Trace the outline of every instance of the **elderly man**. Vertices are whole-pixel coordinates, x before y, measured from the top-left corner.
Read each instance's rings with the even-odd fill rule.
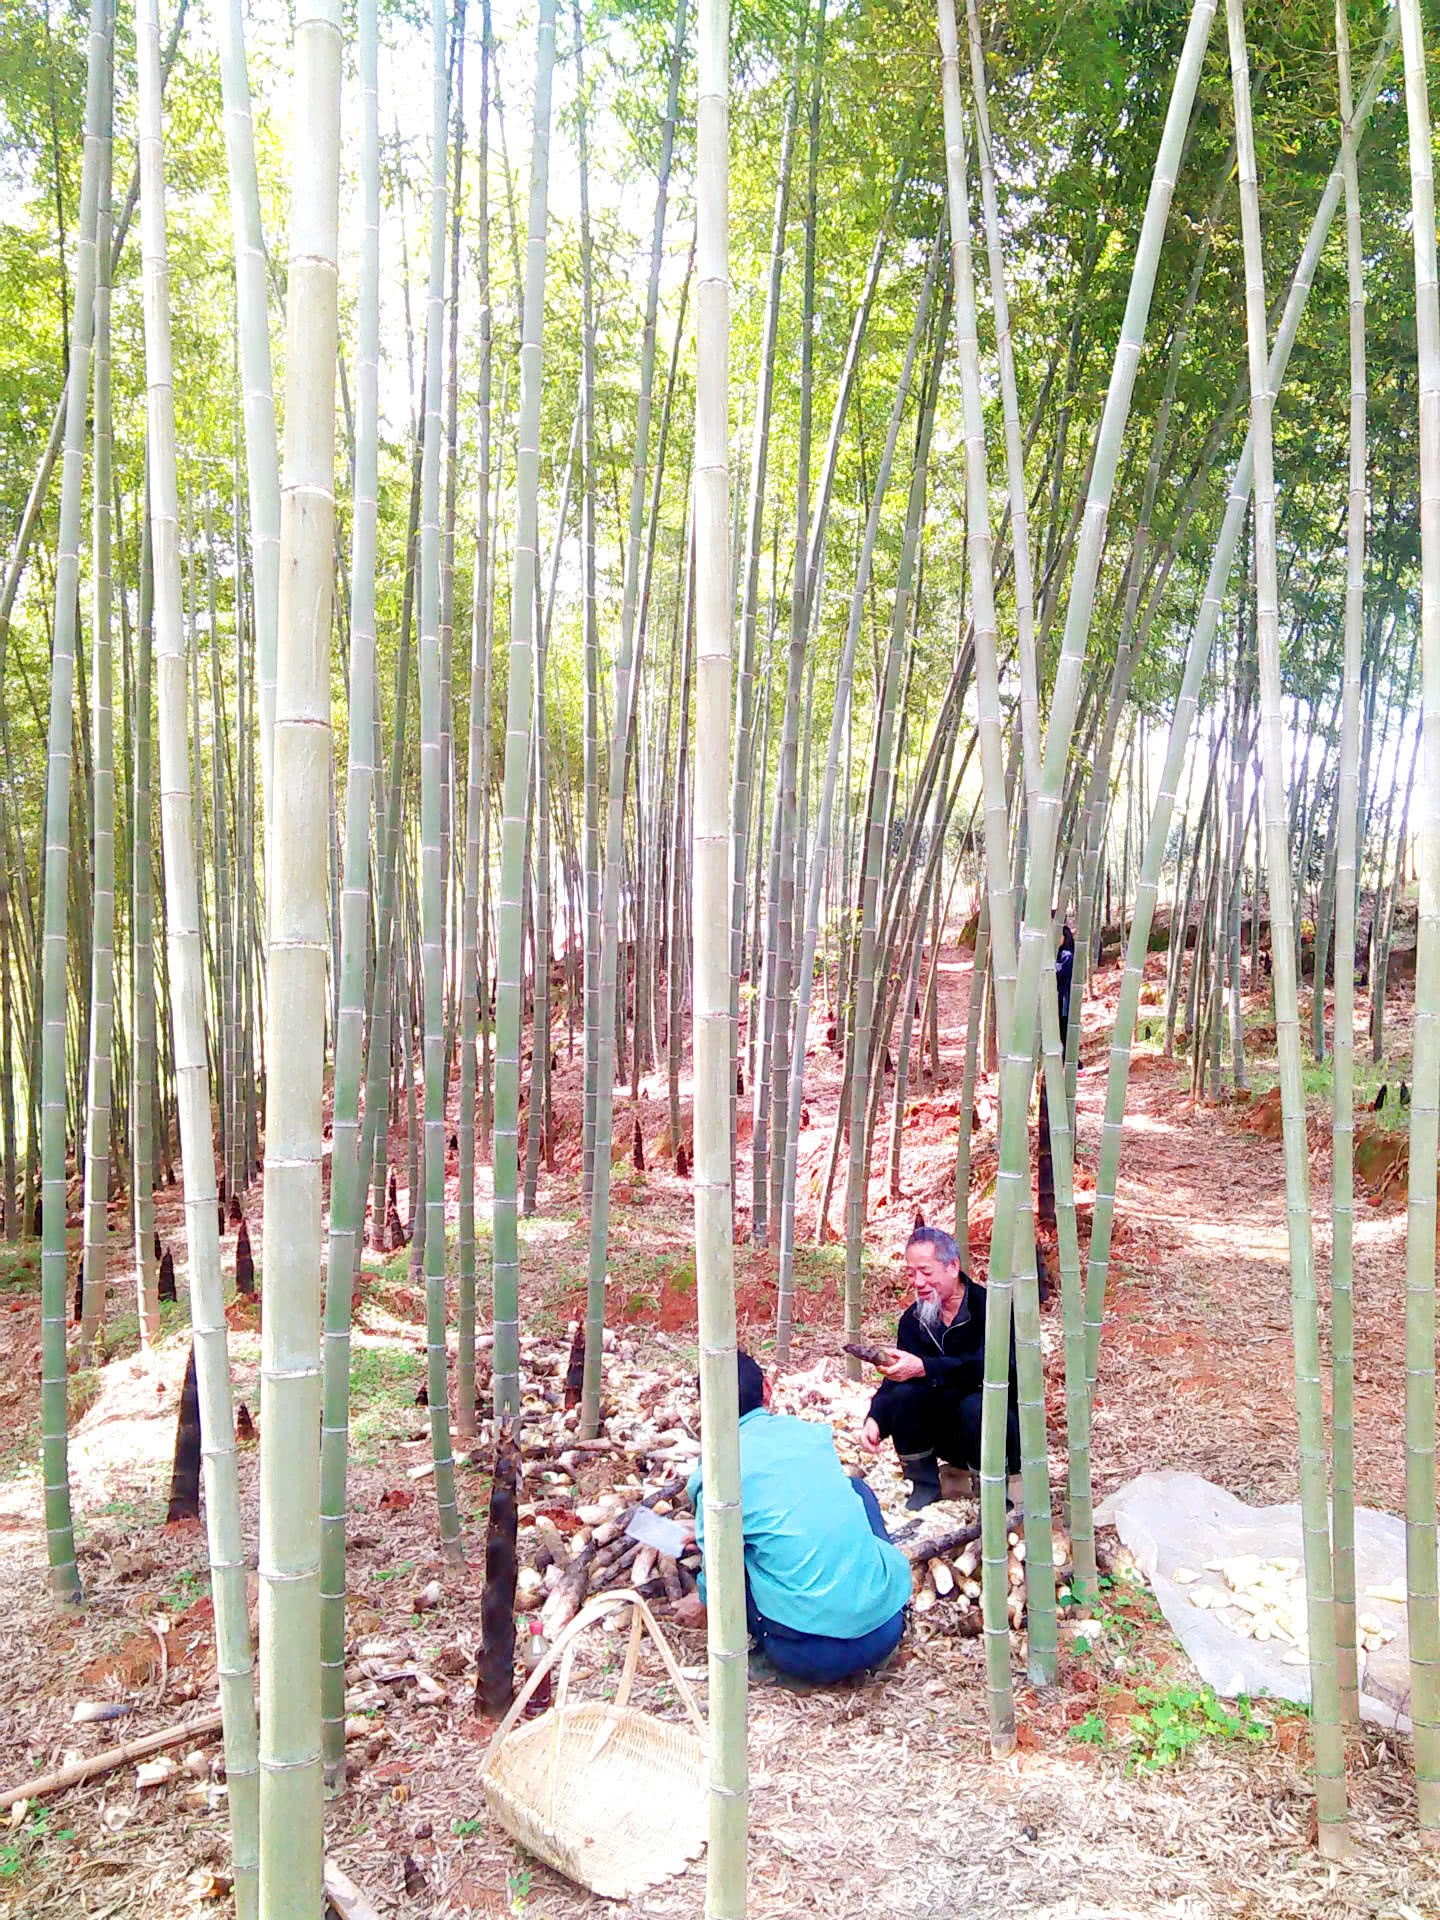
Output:
[[[904,1256],[916,1297],[900,1318],[896,1343],[862,1429],[862,1444],[869,1453],[878,1453],[884,1440],[891,1437],[911,1489],[907,1509],[917,1512],[940,1498],[939,1460],[972,1470],[979,1468],[986,1315],[986,1293],[961,1271],[959,1251],[950,1233],[924,1225],[911,1234]],[[1020,1462],[1014,1347],[1012,1330],[1007,1428],[1007,1473],[1017,1473]]]
[[[847,1477],[836,1455],[830,1426],[770,1412],[770,1384],[751,1355],[737,1354],[741,1483],[747,1626],[759,1650],[785,1675],[814,1685],[832,1682],[879,1665],[894,1649],[902,1636],[911,1587],[910,1561],[890,1543],[876,1498],[863,1479]],[[698,1593],[677,1604],[675,1618],[688,1627],[705,1624],[704,1572]],[[697,1468],[688,1487],[703,1555],[704,1533],[701,1473]]]

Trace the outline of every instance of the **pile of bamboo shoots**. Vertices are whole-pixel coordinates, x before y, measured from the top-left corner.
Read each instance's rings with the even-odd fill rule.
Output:
[[[632,1512],[641,1505],[662,1519],[675,1516],[684,1506],[684,1484],[700,1457],[694,1383],[687,1369],[664,1372],[637,1364],[635,1343],[607,1329],[604,1336],[604,1432],[591,1440],[579,1435],[578,1385],[584,1345],[573,1324],[566,1344],[528,1336],[521,1343],[524,1390],[520,1445],[524,1468],[523,1497],[518,1508],[516,1611],[539,1612],[547,1639],[558,1633],[591,1595],[622,1586],[635,1589],[649,1599],[675,1601],[694,1589],[700,1562],[695,1548],[672,1557],[626,1534]],[[491,1453],[489,1422],[481,1434],[480,1458]]]
[[[927,1536],[900,1542],[914,1567],[912,1605],[916,1617],[930,1617],[932,1625],[963,1637],[977,1637],[983,1629],[981,1548],[977,1526],[965,1529],[950,1541]],[[1022,1527],[1013,1524],[1007,1535],[1007,1613],[1012,1636],[1021,1633],[1026,1625],[1026,1545]],[[1060,1588],[1062,1617],[1067,1617],[1078,1610],[1066,1598],[1072,1561],[1069,1536],[1059,1527],[1054,1532],[1055,1568]]]
[[[1306,1666],[1309,1659],[1305,1580],[1301,1561],[1294,1557],[1265,1558],[1248,1554],[1206,1562],[1203,1572],[1218,1575],[1223,1584],[1201,1583],[1201,1571],[1177,1567],[1172,1577],[1176,1585],[1189,1588],[1191,1605],[1217,1613],[1223,1624],[1241,1638],[1285,1643],[1284,1664]],[[1372,1610],[1357,1615],[1357,1638],[1363,1652],[1377,1651],[1397,1636]],[[1404,1604],[1403,1584],[1397,1589],[1372,1590],[1366,1597],[1386,1602]]]

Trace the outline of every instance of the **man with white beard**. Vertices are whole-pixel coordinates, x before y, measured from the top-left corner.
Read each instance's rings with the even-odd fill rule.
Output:
[[[917,1297],[899,1319],[896,1344],[882,1369],[884,1381],[874,1396],[861,1433],[862,1446],[873,1455],[891,1438],[911,1489],[906,1508],[917,1512],[941,1498],[939,1460],[973,1471],[979,1468],[983,1393],[986,1291],[962,1272],[958,1248],[950,1233],[923,1225],[912,1233],[903,1255]],[[1012,1329],[1007,1424],[1007,1475],[1019,1473],[1020,1455],[1014,1342]]]

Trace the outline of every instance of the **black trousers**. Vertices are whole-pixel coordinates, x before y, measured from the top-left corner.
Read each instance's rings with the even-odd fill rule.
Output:
[[[886,1395],[885,1417],[898,1454],[913,1455],[935,1452],[945,1461],[958,1467],[979,1470],[983,1391],[946,1392],[926,1380],[891,1382]],[[1007,1415],[1007,1473],[1020,1471],[1019,1425],[1013,1385]]]

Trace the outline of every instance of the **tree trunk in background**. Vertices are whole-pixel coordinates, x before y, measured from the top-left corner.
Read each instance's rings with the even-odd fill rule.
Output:
[[[537,36],[531,183],[528,214],[516,479],[516,514],[502,814],[502,860],[496,1007],[496,1053],[492,1232],[495,1417],[519,1414],[519,1351],[518,1134],[523,955],[524,866],[529,770],[538,540],[538,476],[546,259],[551,82],[554,58],[556,0],[541,0]]]
[[[1336,0],[1336,40],[1346,217],[1350,395],[1344,655],[1336,812],[1334,1037],[1333,1042],[1331,1321],[1333,1470],[1331,1520],[1337,1672],[1342,1719],[1351,1726],[1359,1723],[1356,1623],[1353,1254],[1353,1159],[1354,957],[1356,912],[1360,679],[1363,646],[1367,439],[1364,264],[1346,0]]]
[[[429,278],[427,309],[418,602],[421,715],[420,941],[422,997],[424,1114],[424,1185],[427,1381],[436,1497],[442,1548],[449,1561],[461,1558],[450,1434],[446,1332],[446,1233],[444,1209],[447,1065],[445,1038],[445,841],[442,793],[446,781],[444,671],[442,640],[442,540],[440,474],[443,440],[444,293],[447,231],[449,102],[446,0],[436,0],[433,9],[433,106]]]
[[[734,767],[732,787],[731,1020],[738,1038],[740,976],[744,957],[751,802],[755,760],[755,661],[760,562],[782,278],[786,250],[787,214],[800,82],[808,21],[808,9],[800,24],[785,107],[773,213],[766,300],[760,348],[755,418],[752,434],[749,486],[745,512],[745,543],[740,572],[739,655],[736,674],[734,722]],[[747,1021],[748,1043],[753,1044],[758,1018],[757,1003],[752,999]],[[733,1082],[730,1091],[732,1155],[736,1129],[737,1093]],[[753,951],[749,959],[752,982],[759,972]],[[764,750],[760,759],[763,784]]]
[[[92,501],[93,601],[92,672],[92,725],[95,772],[91,1003],[90,1043],[85,1104],[83,1302],[78,1355],[84,1363],[105,1312],[109,1245],[107,1202],[109,1188],[112,1088],[112,1039],[114,1026],[115,806],[111,616],[112,465],[110,323],[111,176],[113,100],[113,12],[105,20],[107,71],[101,99],[102,124],[97,134],[94,337],[94,444]]]
[[[619,927],[624,878],[624,816],[630,732],[635,702],[635,637],[660,273],[688,0],[677,0],[649,269],[631,479],[620,638],[615,657],[602,918],[587,1287],[585,1373],[581,1413],[582,1433],[591,1438],[599,1432],[614,1082],[616,1075],[616,1034],[625,981],[619,962]],[[638,1052],[643,1038],[637,1030],[632,1043]]]
[[[242,0],[222,0],[218,13],[224,129],[230,191],[249,512],[261,751],[261,792],[265,806],[267,887],[271,876],[270,826],[276,816],[272,801],[274,711],[279,581],[280,489],[267,296],[267,263],[262,225],[245,48]]]
[[[1305,1098],[1301,1058],[1291,876],[1284,787],[1272,427],[1274,390],[1270,381],[1259,207],[1242,0],[1225,0],[1236,124],[1246,283],[1247,339],[1251,389],[1261,750],[1277,1032],[1285,1150],[1297,1412],[1300,1431],[1300,1484],[1309,1638],[1319,1845],[1324,1856],[1337,1859],[1348,1851],[1344,1745],[1336,1660],[1319,1333],[1311,1233]]]
[[[459,1122],[457,1432],[468,1440],[476,1429],[476,1269],[475,1224],[476,1062],[481,938],[488,942],[488,928],[478,924],[482,817],[488,818],[488,751],[491,722],[489,599],[491,531],[489,512],[492,366],[492,323],[489,266],[488,138],[491,52],[487,0],[483,25],[479,165],[478,271],[480,300],[479,348],[478,463],[470,673],[470,699],[460,973],[461,1070]]]
[[[143,0],[137,21],[138,131],[141,173],[149,506],[152,554],[161,808],[165,879],[165,930],[173,998],[173,1042],[182,1149],[190,1312],[200,1404],[207,1535],[231,1825],[237,1916],[249,1920],[257,1913],[259,1840],[257,1732],[246,1586],[247,1555],[242,1527],[218,1230],[207,1051],[198,846],[193,836],[187,723],[188,695],[182,598],[160,101],[157,0]]]
[[[110,79],[108,0],[91,0],[73,336],[71,340],[54,597],[43,861],[44,884],[39,1077],[43,1217],[41,1439],[50,1588],[56,1601],[75,1604],[81,1597],[71,1514],[68,1471],[66,1326],[69,1301],[66,1248],[66,1025],[72,759],[72,723],[79,603],[79,553],[96,282],[96,216],[109,121],[105,98]]]
[[[800,350],[795,539],[791,587],[791,616],[774,837],[770,872],[772,950],[767,956],[767,992],[765,1033],[769,1054],[769,1082],[757,1072],[753,1236],[760,1245],[770,1237],[769,1220],[782,1214],[791,1064],[791,1030],[794,977],[798,759],[801,693],[810,616],[806,562],[810,529],[810,477],[813,384],[817,186],[825,37],[825,0],[820,0],[815,22],[810,105]],[[762,1100],[768,1099],[769,1139],[759,1123]]]
[[[157,1067],[152,865],[152,736],[153,570],[150,514],[142,509],[135,706],[131,865],[132,875],[132,947],[131,1168],[132,1214],[138,1309],[142,1338],[153,1337],[159,1326],[158,1263],[155,1253],[154,1188],[157,1182],[156,1143]]]

